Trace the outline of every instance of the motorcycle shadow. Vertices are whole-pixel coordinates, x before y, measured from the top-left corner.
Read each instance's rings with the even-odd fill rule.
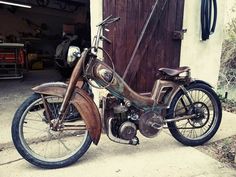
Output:
[[[113,158],[119,156],[130,156],[131,158],[137,156],[141,154],[148,154],[154,152],[160,153],[179,148],[183,148],[186,147],[176,141],[167,133],[163,131],[157,136],[153,138],[146,138],[139,134],[138,135],[140,142],[141,143],[135,146],[132,145],[118,144],[111,141],[109,139],[105,134],[102,135],[99,143],[98,146],[96,146],[92,145],[86,154],[79,161],[78,165],[85,162],[86,163],[96,161],[100,161],[105,158],[103,157],[109,158]]]
[[[174,151],[177,149],[186,148],[186,147],[174,140],[167,131],[162,131],[159,135],[153,138],[146,138],[139,134],[138,135],[140,142],[141,143],[135,146],[131,145],[120,144],[113,142],[104,134],[102,134],[99,144],[96,146],[92,144],[88,150],[76,163],[69,166],[69,168],[84,168],[85,166],[89,166],[104,163],[104,165],[112,159],[120,162],[122,159],[127,160],[127,158],[133,159],[138,158],[145,156],[147,158],[152,158],[152,153],[159,154],[168,153],[168,151]],[[30,164],[26,162],[18,165],[20,165],[22,169],[29,171],[37,170],[42,171],[40,170],[45,170]]]

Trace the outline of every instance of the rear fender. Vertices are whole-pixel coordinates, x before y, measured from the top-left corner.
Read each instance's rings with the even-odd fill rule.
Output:
[[[86,92],[80,88],[77,87],[75,90],[71,99],[71,103],[76,107],[85,123],[91,137],[93,141],[93,143],[97,145],[99,141],[101,134],[102,125],[101,122],[101,118],[98,109],[96,105],[87,92]],[[67,86],[67,84],[60,82],[51,82],[53,83],[49,83],[43,84],[33,88],[33,92],[45,95],[51,95],[55,96],[64,97],[66,92]]]
[[[190,82],[190,85],[199,83],[202,84],[209,86],[211,88],[213,88],[210,84],[204,81],[200,80],[192,80],[194,81]]]

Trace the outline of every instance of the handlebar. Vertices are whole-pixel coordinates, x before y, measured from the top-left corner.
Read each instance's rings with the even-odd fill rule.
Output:
[[[98,50],[99,45],[99,41],[102,40],[110,44],[113,42],[107,38],[106,37],[102,35],[102,30],[109,24],[116,22],[120,20],[120,17],[118,17],[112,18],[112,15],[109,16],[96,26],[98,27],[97,34],[94,38],[93,46],[96,52],[97,48]]]
[[[96,26],[105,26],[112,23],[116,22],[120,20],[120,17],[118,17],[112,18],[112,15],[109,16]]]

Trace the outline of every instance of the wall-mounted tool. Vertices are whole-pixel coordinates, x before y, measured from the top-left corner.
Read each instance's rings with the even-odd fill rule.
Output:
[[[208,37],[215,32],[216,25],[217,19],[217,0],[201,0],[201,22],[202,36],[201,36],[203,41],[204,41],[210,38]],[[213,19],[212,17],[213,14]]]

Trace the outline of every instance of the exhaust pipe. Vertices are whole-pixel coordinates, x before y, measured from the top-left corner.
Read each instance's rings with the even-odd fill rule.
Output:
[[[109,118],[108,123],[108,131],[107,135],[110,140],[117,143],[126,144],[135,145],[139,144],[139,139],[136,137],[130,140],[126,140],[119,138],[115,137],[113,134],[111,129],[112,125],[112,120],[115,118]]]

